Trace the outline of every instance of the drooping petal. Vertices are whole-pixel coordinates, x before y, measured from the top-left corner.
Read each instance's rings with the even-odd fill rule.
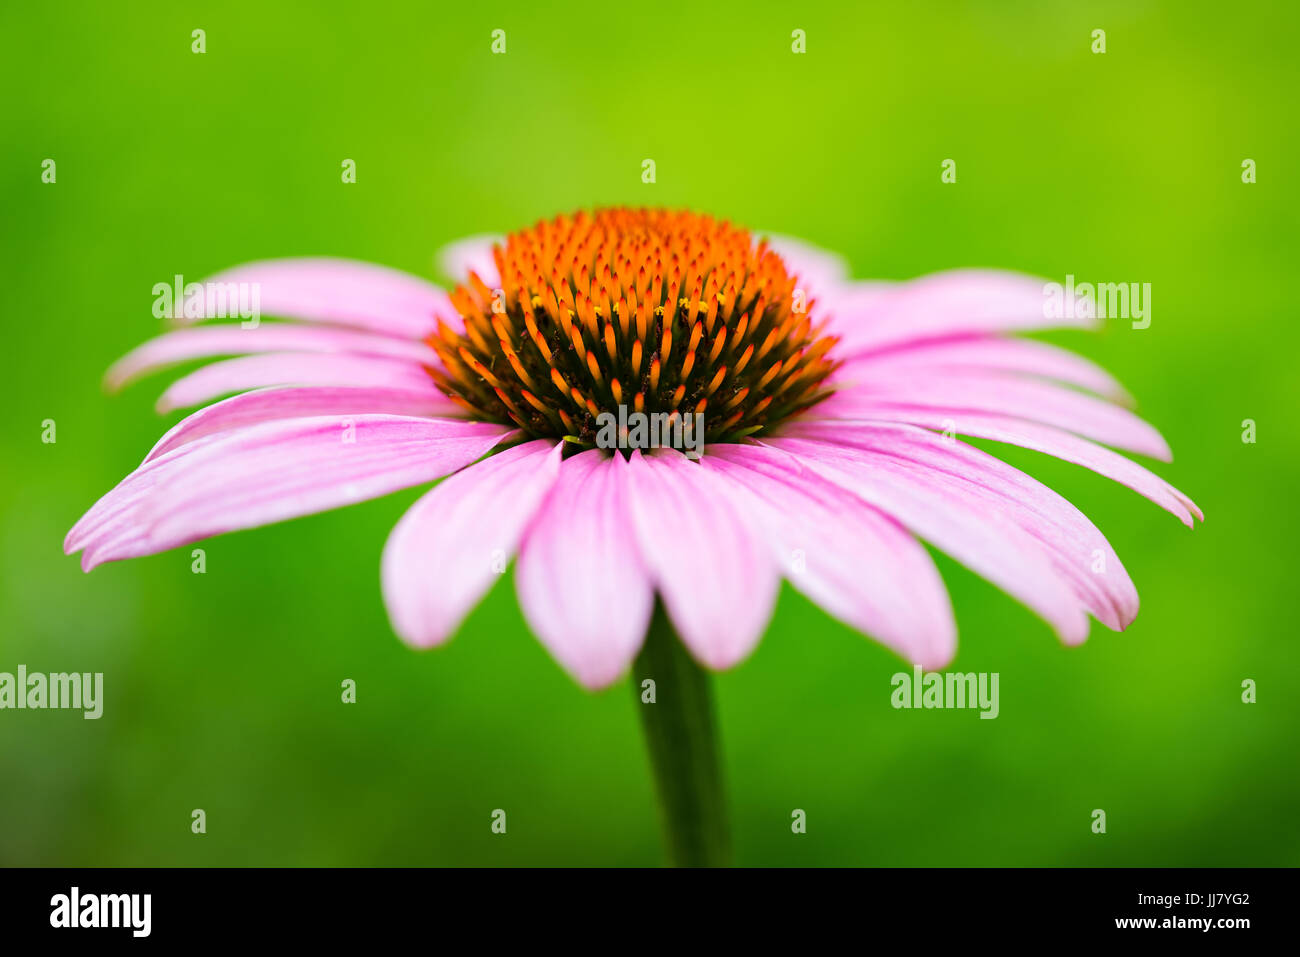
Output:
[[[395,527],[384,549],[381,574],[384,598],[395,632],[415,647],[429,647],[445,642],[502,571],[558,474],[563,443],[537,439],[503,451],[444,480],[413,505]]]
[[[579,683],[592,690],[614,682],[629,666],[642,645],[653,605],[653,593],[648,573],[635,546],[628,500],[628,461],[595,448],[566,459],[560,466],[558,478],[521,545],[515,578],[520,604],[530,625],[555,658]]]
[[[993,337],[969,337],[952,340],[928,341],[870,354],[846,364],[843,375],[846,379],[861,382],[884,376],[929,376],[933,378],[953,372],[1010,372],[1050,379],[1084,388],[1115,401],[1131,404],[1132,398],[1113,377],[1098,365],[1076,354],[1042,342],[1024,339]]]
[[[982,415],[952,410],[933,410],[893,407],[881,414],[880,420],[914,425],[940,431],[947,429],[955,433],[1019,446],[1037,451],[1082,466],[1132,489],[1173,514],[1189,527],[1193,525],[1193,516],[1203,520],[1203,514],[1193,500],[1147,469],[1111,450],[1065,431],[1005,416]]]
[[[161,413],[196,406],[216,398],[251,389],[278,386],[383,387],[441,395],[426,370],[416,363],[376,357],[321,353],[292,352],[256,354],[210,363],[177,380],[163,392],[155,408]]]
[[[323,416],[272,421],[206,437],[148,462],[106,496],[98,520],[78,529],[78,535],[97,536],[97,543],[82,560],[87,565],[160,552],[198,539],[352,504],[441,477],[476,460],[513,431],[502,426],[461,421],[369,414],[345,417]],[[99,536],[107,521],[115,523],[111,542]]]
[[[137,518],[138,507],[153,490],[183,467],[185,458],[203,446],[219,440],[218,435],[197,439],[193,445],[174,450],[142,464],[98,500],[72,527],[64,541],[64,550],[67,555],[83,550],[82,567],[86,572],[97,563],[92,560],[96,553],[106,548],[113,548],[129,538],[145,542],[144,530]],[[150,554],[147,548],[137,554]]]
[[[195,412],[168,431],[146,457],[147,461],[204,436],[270,420],[324,415],[374,413],[441,418],[461,418],[464,411],[435,390],[426,388],[418,390],[382,388],[326,387],[282,387],[255,391],[234,396]]]
[[[775,565],[763,542],[734,508],[730,484],[673,449],[662,449],[650,456],[634,451],[629,464],[630,505],[640,553],[681,639],[700,662],[714,669],[726,669],[747,657],[757,643],[771,615],[779,581]]]
[[[963,443],[912,426],[881,423],[809,423],[792,426],[790,434],[838,445],[862,454],[865,462],[878,473],[889,472],[904,480],[923,481],[973,503],[978,502],[989,513],[1004,516],[1030,535],[1038,544],[1061,579],[1069,583],[1082,604],[1112,630],[1122,630],[1138,614],[1138,592],[1105,537],[1081,512],[1052,490],[1001,461]]]
[[[247,328],[231,325],[200,327],[172,331],[145,342],[117,361],[106,374],[106,383],[110,389],[118,389],[140,376],[175,363],[198,358],[272,352],[315,352],[375,356],[432,366],[440,365],[436,353],[426,343],[352,331],[279,323],[260,323],[255,327]]]
[[[905,472],[889,467],[888,457],[847,446],[802,438],[776,437],[763,444],[774,450],[770,468],[790,470],[783,458],[792,457],[799,464],[871,504],[1015,597],[1046,620],[1068,644],[1078,644],[1087,638],[1088,620],[1072,588],[1052,569],[1040,544],[1010,519],[987,507],[985,499],[931,479],[923,468]]]
[[[470,272],[475,272],[483,282],[494,289],[500,284],[499,273],[493,254],[494,245],[505,242],[505,237],[497,234],[484,234],[464,238],[446,245],[438,252],[437,261],[440,271],[451,280],[458,283],[465,282]]]
[[[820,418],[881,418],[890,408],[948,410],[955,420],[965,412],[1010,416],[1066,430],[1108,445],[1166,461],[1172,457],[1168,445],[1157,430],[1128,409],[1054,383],[994,372],[955,372],[932,375],[898,375],[867,378],[838,392],[815,409]]]
[[[756,446],[730,444],[709,446],[702,460],[704,466],[729,478],[746,511],[761,528],[792,585],[836,617],[882,642],[909,660],[930,670],[950,663],[956,649],[956,627],[947,591],[927,550],[896,521],[809,471],[783,473],[765,469],[770,452]]]
[[[897,284],[885,292],[873,287],[865,302],[848,299],[823,303],[836,318],[835,329],[843,338],[837,353],[842,360],[904,343],[959,336],[1070,327],[1093,327],[1097,321],[1089,317],[1051,316],[1043,280],[1012,272],[977,269],[955,269]]]
[[[379,265],[344,259],[321,257],[271,260],[248,263],[214,275],[203,283],[203,293],[194,304],[202,306],[202,316],[178,315],[178,322],[189,324],[200,319],[235,317],[229,308],[231,283],[256,288],[261,314],[299,320],[352,326],[407,339],[422,339],[435,329],[434,315],[453,311],[447,294],[440,287],[413,275]]]

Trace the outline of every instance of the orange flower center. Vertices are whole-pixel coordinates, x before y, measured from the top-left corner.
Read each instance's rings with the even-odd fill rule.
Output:
[[[707,442],[732,441],[764,430],[827,397],[825,381],[836,365],[827,354],[836,341],[811,319],[812,303],[780,257],[765,241],[756,243],[748,231],[695,213],[650,209],[610,208],[558,218],[512,234],[493,251],[502,286],[493,290],[474,272],[450,296],[461,322],[438,320],[437,332],[429,339],[445,368],[430,370],[441,389],[480,418],[515,424],[532,437],[565,437],[584,446],[595,446],[601,413],[661,413],[670,419],[700,412]]]

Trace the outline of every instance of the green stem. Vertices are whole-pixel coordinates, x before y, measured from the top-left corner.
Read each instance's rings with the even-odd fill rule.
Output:
[[[661,605],[657,602],[645,643],[635,662],[633,690],[641,716],[655,781],[669,863],[673,866],[702,867],[729,865],[730,845],[720,763],[717,727],[710,690],[711,676],[689,656]],[[653,702],[646,700],[651,696],[645,680],[653,680]]]

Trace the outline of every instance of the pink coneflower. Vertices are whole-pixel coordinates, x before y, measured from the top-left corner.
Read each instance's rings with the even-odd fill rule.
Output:
[[[764,632],[782,577],[834,615],[927,669],[943,667],[955,654],[956,629],[946,590],[921,539],[953,556],[1037,612],[1067,644],[1085,640],[1091,615],[1113,630],[1125,628],[1138,613],[1138,592],[1102,533],[1064,498],[956,435],[1024,446],[1084,466],[1136,490],[1191,526],[1198,507],[1168,483],[1105,446],[1167,460],[1170,451],[1158,432],[1123,406],[1124,392],[1101,368],[1060,348],[1007,335],[1092,320],[1045,317],[1043,283],[1008,272],[960,270],[895,284],[852,282],[834,255],[687,212],[613,209],[556,218],[507,237],[457,243],[443,262],[466,281],[449,294],[418,278],[371,265],[322,258],[260,262],[214,277],[193,313],[213,315],[213,291],[227,284],[257,284],[263,311],[296,322],[178,328],[136,348],[108,372],[114,388],[172,362],[229,355],[173,383],[160,400],[161,411],[210,403],[169,430],[138,467],[76,523],[64,545],[85,567],[170,549],[205,537],[349,504],[448,476],[408,510],[391,534],[382,558],[382,591],[396,632],[418,648],[444,643],[513,555],[521,609],[542,643],[579,683],[595,690],[616,681],[642,653],[636,674],[661,680],[647,725],[678,861],[711,863],[725,853],[712,816],[721,811],[716,770],[685,788],[682,749],[713,753],[712,738],[691,727],[711,720],[699,665],[723,670],[746,658]],[[621,409],[675,423],[699,413],[707,445],[698,462],[678,448],[604,449],[599,423]]]

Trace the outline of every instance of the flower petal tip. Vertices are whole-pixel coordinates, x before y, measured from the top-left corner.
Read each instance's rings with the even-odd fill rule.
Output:
[[[1081,645],[1086,642],[1090,634],[1091,622],[1087,614],[1080,610],[1077,621],[1059,623],[1055,629],[1061,641],[1067,646],[1074,647]]]
[[[577,683],[587,691],[593,693],[602,692],[618,681],[628,673],[628,668],[622,668],[613,673],[608,669],[586,669],[581,672],[571,671],[571,675]]]
[[[452,636],[453,632],[442,632],[429,629],[418,631],[398,626],[394,622],[392,626],[394,631],[404,644],[416,651],[427,651],[446,645]]]
[[[718,673],[726,671],[736,666],[742,661],[744,656],[727,651],[717,650],[707,650],[702,653],[697,653],[688,646],[687,650],[691,657],[702,667],[711,672]]]
[[[943,650],[937,649],[910,656],[912,664],[920,666],[924,671],[935,671],[944,669],[951,665],[957,655],[955,646],[950,649]]]
[[[101,386],[104,392],[110,395],[115,395],[122,391],[128,380],[116,371],[115,365],[105,372],[101,380]]]

